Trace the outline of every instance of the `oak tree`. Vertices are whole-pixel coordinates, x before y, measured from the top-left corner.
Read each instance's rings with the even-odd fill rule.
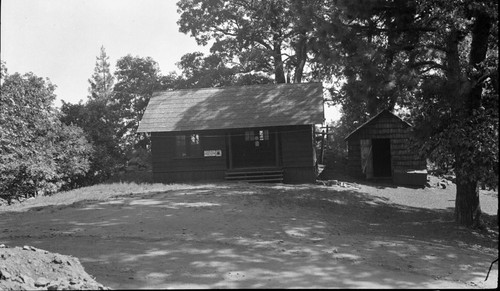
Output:
[[[9,200],[22,196],[26,197],[53,193],[59,190],[76,187],[78,179],[89,170],[89,159],[92,152],[92,147],[84,136],[81,128],[62,124],[59,120],[59,112],[53,106],[55,86],[47,79],[41,78],[30,72],[22,75],[18,73],[8,74],[6,66],[2,61],[0,112],[0,193]]]

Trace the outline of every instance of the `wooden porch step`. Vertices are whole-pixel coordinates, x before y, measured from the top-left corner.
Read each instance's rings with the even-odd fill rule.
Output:
[[[251,183],[253,182],[257,183],[258,182],[272,182],[279,183],[283,182],[283,169],[241,169],[239,170],[233,170],[227,171],[225,176],[226,180],[235,181],[243,181]]]
[[[283,182],[283,178],[279,178],[279,179],[258,179],[246,180],[239,180],[243,182],[254,183],[281,183]]]
[[[282,179],[284,175],[280,174],[276,174],[274,175],[247,175],[241,176],[243,175],[233,176],[226,176],[226,179],[231,180],[237,180],[243,178],[248,180],[249,179],[256,179],[260,178],[273,179]]]

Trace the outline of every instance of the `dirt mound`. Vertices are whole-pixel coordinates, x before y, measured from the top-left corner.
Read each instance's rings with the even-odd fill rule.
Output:
[[[85,272],[83,267],[77,258],[50,252],[30,246],[18,247],[10,248],[2,244],[0,246],[0,290],[31,290],[35,289],[40,290],[110,290],[110,288],[104,286],[95,281],[90,275]]]

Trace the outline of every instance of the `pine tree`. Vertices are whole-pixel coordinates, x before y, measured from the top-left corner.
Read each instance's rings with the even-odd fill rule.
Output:
[[[95,151],[94,155],[90,159],[91,164],[88,173],[81,183],[90,184],[102,182],[109,178],[123,163],[123,154],[119,146],[119,137],[116,136],[120,128],[119,119],[119,113],[113,110],[113,92],[114,78],[110,72],[109,58],[106,53],[103,45],[100,54],[96,59],[96,64],[94,72],[89,80],[90,85],[89,90],[90,95],[89,100],[85,103],[74,104],[64,103],[61,109],[63,115],[60,119],[66,124],[73,124],[77,125],[83,129],[86,136],[93,144]]]
[[[112,93],[114,81],[114,78],[110,72],[110,64],[108,60],[109,58],[106,53],[104,46],[101,46],[100,55],[96,59],[96,63],[93,74],[89,80],[90,86],[89,91],[91,99],[109,99]]]

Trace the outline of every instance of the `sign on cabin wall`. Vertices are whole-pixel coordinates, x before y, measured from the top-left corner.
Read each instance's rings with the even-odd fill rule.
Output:
[[[205,150],[204,153],[204,157],[221,157],[222,155],[222,150]]]

